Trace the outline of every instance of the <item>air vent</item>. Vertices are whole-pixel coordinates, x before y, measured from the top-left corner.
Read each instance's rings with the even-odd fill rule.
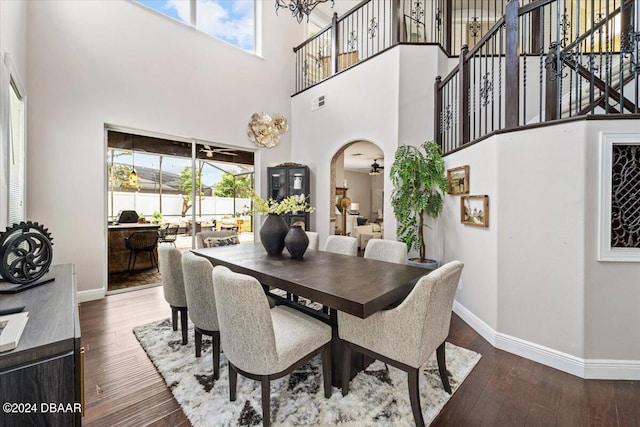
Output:
[[[324,107],[326,103],[325,99],[325,95],[322,95],[318,97],[313,99],[311,107],[312,111]]]

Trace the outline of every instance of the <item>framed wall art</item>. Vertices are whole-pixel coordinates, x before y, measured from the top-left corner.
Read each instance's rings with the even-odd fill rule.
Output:
[[[489,223],[489,195],[473,195],[471,196],[462,196],[460,200],[461,218],[461,222],[466,225],[470,225],[482,227],[488,227]]]
[[[447,170],[448,193],[453,195],[460,194],[469,194],[469,165],[464,166],[458,167]]]

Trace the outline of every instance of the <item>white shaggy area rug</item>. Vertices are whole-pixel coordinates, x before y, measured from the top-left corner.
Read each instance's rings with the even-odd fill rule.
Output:
[[[318,356],[303,367],[289,375],[271,382],[271,419],[274,426],[413,426],[414,422],[409,399],[406,373],[376,360],[350,382],[349,394],[344,398],[340,390],[334,387],[331,399],[324,398],[320,357]],[[237,401],[229,402],[228,370],[226,357],[221,353],[220,380],[213,381],[212,348],[210,337],[203,336],[203,348],[202,357],[196,359],[193,335],[193,326],[190,322],[189,341],[187,345],[181,345],[181,331],[172,331],[170,319],[166,319],[134,328],[134,333],[165,381],[191,423],[196,427],[213,426],[253,426],[262,424],[260,383],[238,375]],[[451,396],[443,390],[434,353],[422,369],[423,374],[420,380],[420,396],[424,419],[428,425],[434,419]],[[478,353],[447,343],[446,354],[450,385],[454,393],[482,356]]]

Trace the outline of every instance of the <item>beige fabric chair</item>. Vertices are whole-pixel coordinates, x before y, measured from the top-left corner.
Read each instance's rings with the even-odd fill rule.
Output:
[[[377,240],[371,240],[366,246],[364,253],[364,258],[367,258],[381,261],[385,261],[400,264],[406,264],[407,258],[407,246],[405,243],[391,240],[375,239]]]
[[[180,313],[180,317],[182,333],[182,345],[187,344],[188,323],[187,310],[187,303],[184,285],[181,260],[182,256],[181,252],[177,249],[169,245],[158,245],[159,268],[161,275],[164,297],[171,307],[172,317],[172,326],[174,331],[177,330],[178,313]]]
[[[194,325],[195,335],[195,357],[201,357],[202,335],[204,334],[212,337],[213,351],[213,365],[214,379],[219,379],[220,354],[220,339],[212,276],[213,266],[209,260],[187,251],[182,256],[182,269],[189,317]]]
[[[285,376],[308,361],[318,353],[322,354],[323,374],[325,397],[329,398],[331,394],[331,368],[330,355],[331,327],[292,308],[280,306],[270,310],[266,297],[259,282],[253,277],[232,272],[224,266],[216,266],[213,271],[213,280],[222,345],[226,356],[229,361],[229,377],[230,401],[236,401],[237,372],[249,378],[261,381],[263,418],[263,426],[270,426],[270,380]]]
[[[205,238],[214,237],[218,238],[223,237],[228,237],[233,236],[238,234],[235,230],[218,230],[216,231],[207,231],[196,233],[196,249],[200,249],[205,247],[204,242]]]
[[[453,261],[422,277],[404,301],[393,309],[378,312],[364,319],[338,311],[338,327],[339,337],[345,341],[343,358],[342,385],[342,394],[346,396],[348,391],[352,350],[379,359],[408,373],[409,394],[415,422],[417,426],[425,426],[419,399],[419,369],[436,350],[439,370],[445,391],[452,392],[448,381],[445,360],[445,340],[448,336],[453,302],[463,265],[460,261]]]
[[[340,254],[346,255],[357,256],[358,241],[353,237],[348,236],[330,235],[327,239],[325,243],[325,251]]]
[[[319,234],[316,232],[305,231],[309,240],[308,250],[309,249],[319,250]]]

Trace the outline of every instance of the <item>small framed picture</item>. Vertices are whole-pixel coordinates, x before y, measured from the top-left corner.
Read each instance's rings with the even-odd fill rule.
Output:
[[[448,193],[453,195],[460,194],[469,194],[469,165],[464,166],[458,167],[447,170]]]
[[[470,225],[482,227],[488,227],[489,223],[489,195],[473,195],[471,196],[462,196],[460,200],[461,218],[461,222],[466,225]]]

